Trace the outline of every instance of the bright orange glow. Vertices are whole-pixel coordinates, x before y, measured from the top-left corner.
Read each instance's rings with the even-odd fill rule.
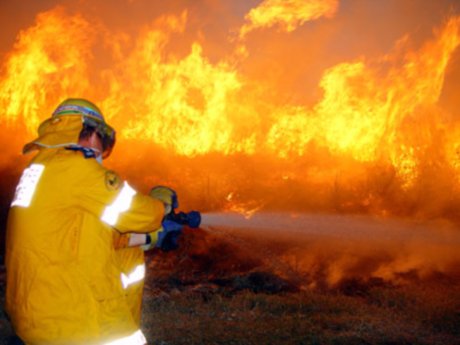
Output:
[[[253,151],[254,143],[249,139],[239,143],[232,142],[233,123],[228,117],[228,96],[235,90],[242,87],[236,75],[224,64],[213,66],[202,57],[202,49],[198,44],[194,44],[189,55],[180,61],[150,65],[139,64],[140,60],[136,58],[137,66],[143,69],[142,73],[146,73],[153,77],[150,84],[138,92],[143,96],[143,106],[145,110],[140,110],[139,114],[122,133],[126,138],[136,138],[141,137],[147,140],[152,140],[166,148],[170,148],[182,155],[191,155],[202,154],[212,151],[227,153],[238,151]],[[114,93],[113,97],[118,100],[120,95]],[[119,88],[121,93],[125,93],[124,89]],[[145,120],[155,118],[153,122]]]
[[[367,212],[382,214],[427,214],[446,215],[460,202],[452,193],[460,190],[460,123],[449,110],[442,107],[440,100],[446,87],[446,78],[459,46],[460,17],[453,14],[416,40],[410,32],[403,32],[384,51],[366,55],[366,49],[355,55],[340,53],[322,66],[321,61],[307,60],[314,66],[320,66],[315,86],[307,87],[296,79],[302,68],[281,60],[267,62],[264,58],[275,53],[289,61],[296,54],[309,58],[311,51],[342,29],[341,4],[338,0],[310,1],[293,1],[265,0],[241,14],[239,24],[228,28],[224,39],[210,30],[196,29],[198,11],[183,6],[167,14],[159,14],[146,24],[124,31],[88,14],[59,7],[38,14],[33,25],[20,31],[15,44],[2,61],[0,80],[0,106],[4,109],[1,122],[13,131],[23,132],[31,140],[39,123],[50,115],[55,106],[68,96],[86,97],[100,105],[109,123],[118,129],[119,142],[109,163],[130,178],[139,179],[142,188],[158,183],[172,184],[182,193],[185,204],[207,209],[237,210],[249,216],[261,209],[271,208],[313,210]],[[290,51],[283,55],[284,43],[256,33],[271,31],[294,40]],[[434,207],[425,194],[428,189],[438,203]],[[241,39],[236,42],[229,37],[229,32],[238,32]],[[327,28],[315,40],[311,39],[323,27]],[[309,30],[319,17],[322,25]]]
[[[279,25],[283,31],[289,32],[293,31],[299,26],[307,21],[316,19],[323,16],[330,17],[334,15],[338,7],[338,0],[265,0],[257,7],[251,10],[245,17],[248,23],[242,26],[240,33],[240,38],[242,38],[254,29],[271,27],[275,25]]]
[[[87,62],[91,58],[90,49],[92,42],[92,29],[87,21],[81,16],[66,16],[63,8],[58,7],[54,10],[37,15],[35,26],[21,31],[13,50],[8,57],[5,65],[6,73],[0,81],[0,106],[3,110],[3,119],[8,123],[19,121],[24,122],[29,132],[33,133],[41,121],[49,114],[55,103],[63,97],[80,92],[89,88],[89,83],[87,77]]]

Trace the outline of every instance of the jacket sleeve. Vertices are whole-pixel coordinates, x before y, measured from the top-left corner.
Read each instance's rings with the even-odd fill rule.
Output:
[[[122,181],[117,174],[110,170],[106,170],[94,162],[87,162],[96,164],[91,166],[93,171],[87,175],[86,179],[82,183],[86,188],[80,195],[80,206],[100,219],[104,223],[123,233],[126,232],[139,232],[146,233],[151,232],[159,228],[164,214],[164,206],[161,202],[146,195],[141,194],[135,191],[126,181]]]
[[[128,233],[121,233],[117,231],[114,231],[113,234],[112,239],[113,237],[113,245],[115,249],[120,249],[127,248],[129,247],[130,235],[132,234]]]

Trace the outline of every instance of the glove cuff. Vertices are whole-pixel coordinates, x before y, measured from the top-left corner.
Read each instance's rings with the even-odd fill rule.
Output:
[[[159,239],[159,233],[164,230],[163,229],[162,227],[157,230],[153,232],[148,233],[146,236],[146,244],[140,247],[145,251],[152,249],[155,247]]]

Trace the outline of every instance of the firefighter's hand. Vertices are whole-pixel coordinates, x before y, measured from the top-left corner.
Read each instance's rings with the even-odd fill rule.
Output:
[[[182,232],[182,225],[174,221],[164,218],[162,222],[162,226],[158,229],[146,235],[146,240],[145,244],[140,247],[145,251],[150,250],[154,248],[159,248],[164,251],[168,251],[172,250],[177,249],[178,245],[178,241],[180,236]]]
[[[173,221],[169,220],[163,220],[161,229],[158,233],[158,239],[155,247],[162,249],[164,251],[169,251],[174,250],[178,248],[178,241],[180,236],[182,232],[182,225]]]

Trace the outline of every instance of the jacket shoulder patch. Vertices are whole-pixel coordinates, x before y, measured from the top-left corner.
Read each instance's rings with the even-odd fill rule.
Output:
[[[118,174],[111,170],[107,170],[105,174],[105,184],[108,190],[113,191],[117,190],[121,187],[122,183],[121,179],[118,175]]]

